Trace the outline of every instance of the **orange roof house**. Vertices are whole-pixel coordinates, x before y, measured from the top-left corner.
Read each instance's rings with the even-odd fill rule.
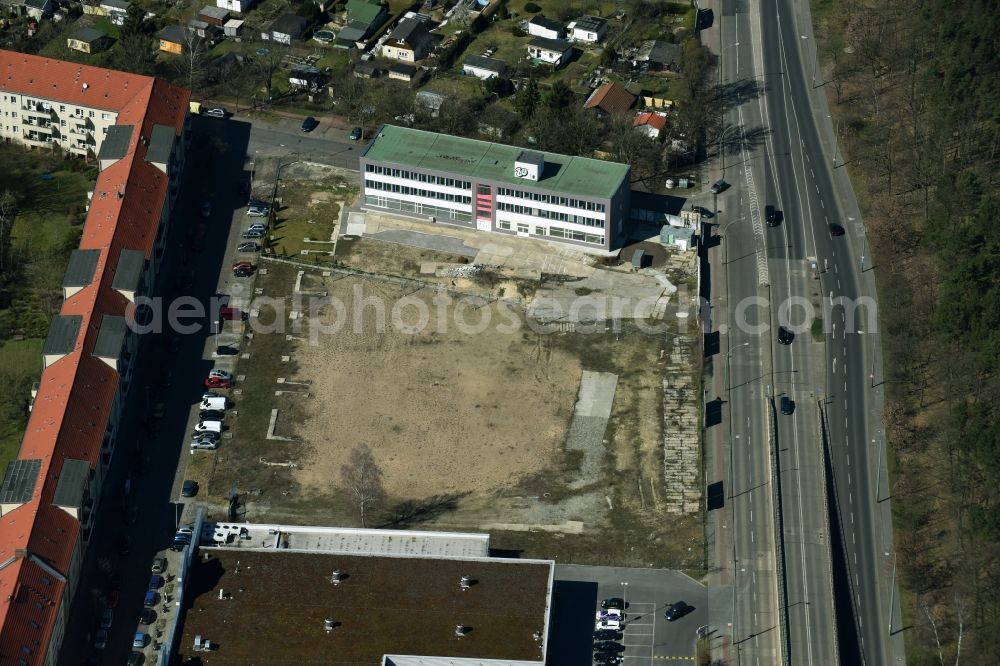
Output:
[[[117,423],[116,405],[124,395],[124,379],[132,372],[122,350],[135,342],[122,325],[134,290],[122,289],[121,282],[134,281],[136,265],[151,279],[156,274],[158,233],[175,200],[176,177],[182,168],[189,92],[153,78],[0,50],[0,92],[115,112],[118,118],[101,147],[99,158],[101,165],[80,243],[64,280],[64,301],[43,347],[44,367],[18,456],[7,468],[0,491],[0,663],[44,664],[58,648],[89,536],[99,489],[113,448]]]
[[[584,104],[585,109],[594,109],[601,113],[609,115],[621,115],[627,112],[635,103],[637,98],[620,84],[613,82],[609,82],[602,85],[593,91]]]
[[[658,138],[661,132],[666,128],[667,120],[664,114],[648,112],[638,113],[633,123],[633,127],[640,131],[644,132],[648,136],[654,139]]]

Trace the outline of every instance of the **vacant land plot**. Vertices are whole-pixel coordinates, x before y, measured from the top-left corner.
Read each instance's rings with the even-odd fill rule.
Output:
[[[509,486],[554,464],[564,440],[581,373],[580,359],[549,347],[523,325],[520,314],[505,305],[475,301],[466,305],[466,326],[453,319],[463,306],[440,309],[446,315],[444,325],[434,317],[422,331],[403,332],[403,326],[420,327],[417,311],[436,311],[435,291],[425,290],[407,295],[396,286],[350,278],[331,281],[326,286],[330,296],[343,303],[350,319],[336,336],[317,345],[300,344],[295,352],[299,375],[326,407],[315,410],[295,432],[310,444],[311,454],[294,476],[308,491],[327,489],[354,447],[364,442],[373,447],[383,467],[387,492],[402,499],[421,499],[439,494],[460,495],[487,492]],[[329,307],[324,312],[323,323],[330,326],[337,313]],[[480,332],[477,322],[487,320],[492,323]],[[350,315],[365,306],[361,320]],[[376,316],[376,308],[384,308],[388,316]],[[392,313],[395,308],[401,315],[394,323]]]
[[[281,204],[273,231],[273,240],[268,241],[277,256],[305,258],[309,261],[331,262],[334,244],[332,240],[338,224],[342,206],[356,196],[356,188],[348,185],[341,179],[334,178],[318,181],[282,181]]]

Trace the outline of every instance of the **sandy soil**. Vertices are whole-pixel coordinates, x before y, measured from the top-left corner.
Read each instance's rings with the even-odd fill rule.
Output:
[[[296,428],[296,434],[311,445],[307,460],[295,473],[300,484],[324,493],[340,485],[340,469],[354,446],[366,441],[374,450],[383,468],[386,490],[398,499],[421,499],[436,495],[490,492],[511,485],[528,474],[536,474],[559,461],[582,372],[578,358],[550,346],[523,326],[515,333],[498,331],[495,323],[509,323],[495,305],[486,306],[494,323],[481,333],[463,333],[455,326],[454,309],[446,309],[447,327],[437,326],[438,314],[429,289],[406,296],[431,306],[431,327],[412,335],[393,327],[391,314],[381,328],[370,305],[357,326],[353,320],[357,286],[364,288],[364,296],[385,299],[387,313],[402,295],[396,287],[383,283],[350,278],[327,281],[323,288],[346,305],[347,323],[338,333],[321,337],[318,346],[300,342],[295,353],[300,378],[311,382],[313,414]],[[414,321],[415,306],[404,309],[404,321]],[[467,321],[476,321],[486,309],[467,312]],[[333,308],[324,309],[325,324],[335,316]]]

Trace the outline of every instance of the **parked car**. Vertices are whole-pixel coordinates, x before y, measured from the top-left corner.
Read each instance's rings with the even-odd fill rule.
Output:
[[[594,638],[597,640],[621,640],[623,635],[621,632],[609,629],[601,629],[594,632]]]
[[[147,587],[147,589],[152,590],[156,590],[160,588],[164,583],[164,579],[161,575],[155,574],[151,574]]]
[[[247,207],[247,213],[246,213],[248,217],[267,217],[270,213],[270,208],[266,207],[255,206]]]
[[[664,613],[664,617],[669,621],[674,621],[682,617],[694,609],[682,600],[668,606]]]
[[[121,594],[119,589],[113,589],[108,591],[105,595],[105,604],[108,609],[113,609],[118,607],[120,600]]]
[[[267,201],[260,199],[253,198],[251,197],[248,201],[246,205],[250,207],[270,209],[271,203]]]
[[[718,180],[711,186],[710,191],[713,194],[718,194],[728,189],[729,185],[726,181],[722,180]]]
[[[152,608],[156,606],[158,598],[157,592],[153,590],[147,590],[144,596],[144,600],[143,604],[145,608]]]
[[[99,650],[103,650],[106,648],[108,639],[108,631],[105,629],[99,629],[96,633],[93,645],[95,649]]]
[[[127,666],[142,666],[145,658],[143,653],[139,652],[131,652],[128,658]]]
[[[231,321],[239,320],[246,321],[249,317],[248,313],[240,309],[227,306],[222,306],[219,313],[221,319]]]
[[[210,117],[217,118],[225,119],[228,117],[228,113],[225,108],[219,107],[213,107],[202,110],[202,115]]]
[[[625,659],[623,655],[611,652],[599,652],[594,654],[594,663],[604,666],[610,666],[623,663]]]
[[[193,533],[193,524],[186,524],[179,527],[176,532],[177,535],[186,535],[191,536]]]
[[[213,441],[203,440],[193,440],[190,444],[190,448],[192,452],[196,450],[216,450],[218,447],[218,443]]]
[[[603,600],[601,603],[601,609],[624,609],[626,606],[624,599],[615,597],[614,597]]]
[[[235,277],[249,277],[255,272],[255,266],[253,263],[245,261],[235,263],[232,267],[232,272]]]
[[[155,611],[151,608],[144,608],[140,615],[139,624],[147,626],[155,623],[157,617]]]
[[[148,637],[148,635],[143,632],[136,632],[134,635],[132,645],[133,648],[141,649],[145,647]]]
[[[199,487],[196,481],[192,480],[184,480],[182,485],[181,496],[189,498],[197,495]]]
[[[220,433],[212,432],[201,432],[194,436],[193,439],[202,440],[213,442],[217,442],[220,438]]]
[[[265,231],[263,227],[255,227],[250,228],[242,233],[242,238],[249,239],[257,239],[261,238],[265,235]]]
[[[788,329],[783,326],[779,326],[778,331],[778,342],[783,345],[790,345],[794,338],[794,333]]]
[[[204,386],[207,388],[230,388],[232,385],[232,380],[219,377],[209,377],[204,380]]]
[[[212,205],[210,201],[205,201],[201,203],[200,210],[201,216],[207,218],[211,216],[212,210]]]
[[[199,419],[203,421],[220,421],[224,419],[224,412],[217,410],[203,410],[199,412]]]
[[[240,243],[237,247],[237,252],[244,253],[255,253],[259,252],[261,248],[259,243],[250,241],[252,242],[248,242]]]
[[[207,431],[212,432],[221,432],[223,425],[222,421],[218,420],[206,420],[204,421],[199,421],[194,427],[195,432],[196,434]]]
[[[114,611],[110,608],[105,608],[102,613],[100,623],[100,628],[105,629],[109,629],[112,627],[114,618]]]
[[[697,213],[702,217],[710,218],[714,217],[714,213],[710,210],[702,206],[693,205],[691,209],[693,212]]]
[[[217,368],[213,368],[209,373],[209,377],[214,377],[222,379],[232,380],[234,378],[230,372]]]
[[[304,119],[301,126],[301,131],[307,133],[312,131],[320,124],[314,117],[310,116]]]
[[[266,224],[259,222],[250,225],[247,231],[255,231],[266,232]]]
[[[625,646],[617,642],[609,641],[605,641],[594,644],[594,652],[622,652],[626,650]]]
[[[151,567],[151,572],[155,574],[162,574],[166,572],[167,568],[167,561],[165,557],[156,557],[153,561]]]
[[[350,136],[350,140],[355,141],[361,140],[363,137],[363,131],[361,127],[354,127],[351,131]]]

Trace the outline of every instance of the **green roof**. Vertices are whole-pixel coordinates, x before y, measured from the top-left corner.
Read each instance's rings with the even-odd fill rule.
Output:
[[[369,0],[349,0],[346,6],[349,21],[353,22],[357,21],[363,23],[367,28],[377,19],[385,7],[378,2],[373,2]]]
[[[520,155],[525,152],[523,148],[384,124],[363,155],[368,160],[462,175],[472,179],[504,182],[518,187],[542,189],[567,194],[600,198],[610,198],[617,192],[623,180],[629,178],[629,165],[599,160],[544,152],[545,168],[538,182],[514,177],[514,165]]]

